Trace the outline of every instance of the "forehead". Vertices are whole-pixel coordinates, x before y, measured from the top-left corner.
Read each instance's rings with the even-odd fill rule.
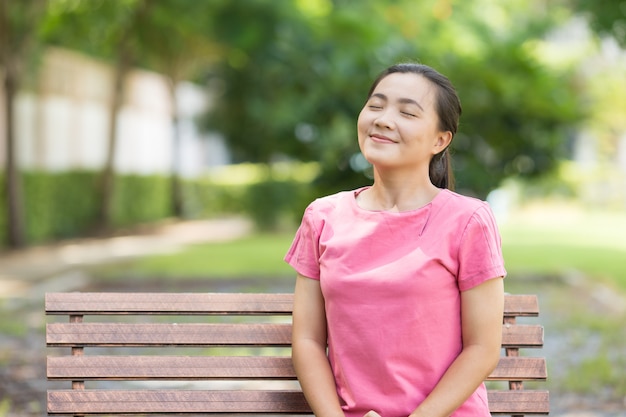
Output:
[[[434,103],[436,88],[431,82],[420,74],[408,73],[392,73],[383,78],[375,88],[372,94],[382,94],[386,96],[388,100],[393,101],[404,99],[410,99],[419,103],[424,107],[432,107]]]

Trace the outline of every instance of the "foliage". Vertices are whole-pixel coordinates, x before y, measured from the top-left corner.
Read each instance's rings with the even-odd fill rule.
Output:
[[[123,104],[126,76],[137,61],[137,56],[142,47],[137,31],[146,19],[150,4],[149,0],[122,0],[118,2],[97,2],[56,0],[52,2],[42,31],[45,35],[47,42],[88,52],[97,56],[103,56],[112,61],[113,73],[109,97],[107,143],[105,161],[97,186],[99,207],[98,227],[105,232],[113,226],[113,199],[115,192],[115,169],[114,164],[117,145],[118,125],[118,114]]]
[[[74,1],[60,0],[50,0],[49,9],[41,28],[42,34],[47,43],[74,49],[82,51],[92,56],[113,60],[118,53],[118,49],[124,35],[124,29],[131,24],[136,9],[142,0],[129,0],[103,1],[95,2],[78,0]],[[135,35],[131,40],[133,49],[138,49],[140,45]]]
[[[37,66],[37,56],[41,46],[38,31],[38,27],[46,13],[46,0],[25,0],[18,2],[7,0],[0,0],[0,66],[7,70],[20,76],[18,83],[32,77]]]
[[[362,176],[363,168],[358,164],[354,125],[369,84],[379,70],[398,61],[417,60],[435,67],[450,76],[460,93],[465,109],[459,134],[453,146],[460,185],[465,191],[483,196],[509,175],[533,176],[549,171],[564,152],[568,134],[581,115],[575,81],[570,68],[556,70],[543,64],[535,51],[545,34],[564,19],[563,9],[541,9],[541,2],[475,0],[470,2],[431,1],[427,2],[399,1],[383,4],[371,1],[355,2],[315,2],[317,8],[303,6],[305,2],[279,3],[259,0],[247,3],[243,9],[234,1],[217,12],[215,37],[226,49],[226,56],[209,75],[210,84],[220,86],[219,104],[204,122],[206,127],[223,133],[228,139],[239,160],[268,161],[282,154],[303,160],[321,160],[325,167],[317,183],[324,192],[357,186],[370,181]],[[377,16],[376,25],[363,16]]]
[[[240,178],[236,184],[224,180],[218,181],[214,178],[187,179],[184,184],[185,210],[187,218],[208,218],[234,214],[249,216],[260,230],[268,230],[276,226],[291,227],[299,221],[306,205],[315,197],[309,180],[317,171],[308,165],[294,166],[276,166],[276,178],[269,180],[260,171]],[[24,179],[25,218],[27,239],[32,243],[90,235],[96,231],[98,204],[96,186],[98,174],[92,171],[72,171],[55,173],[26,171],[23,175]],[[154,223],[172,216],[169,194],[170,178],[162,175],[128,175],[117,175],[116,181],[117,185],[113,201],[113,224],[117,230],[139,224]],[[6,239],[4,224],[4,217],[0,217],[0,248],[5,245]],[[225,171],[226,175],[230,175],[242,167],[232,166]],[[6,203],[0,200],[0,215],[6,211]],[[257,167],[247,166],[249,172],[255,172]],[[1,190],[5,183],[0,183]]]
[[[33,75],[37,66],[35,62],[40,43],[37,28],[40,21],[45,12],[45,0],[26,0],[19,2],[11,2],[7,0],[0,0],[0,84],[2,88],[2,96],[0,100],[0,107],[3,113],[0,117],[4,122],[0,134],[4,139],[4,154],[5,188],[7,240],[9,245],[13,247],[19,247],[25,244],[22,191],[22,187],[18,164],[17,145],[15,130],[16,97],[19,89],[23,87],[28,77]]]
[[[174,152],[172,154],[172,179],[169,190],[173,213],[178,216],[182,215],[182,194],[179,175],[180,165],[179,149],[180,145],[177,102],[175,92],[177,84],[182,80],[192,78],[199,69],[210,64],[215,58],[217,48],[205,33],[206,27],[210,25],[213,3],[178,0],[123,0],[119,2],[100,2],[95,4],[91,1],[78,0],[71,2],[56,0],[45,26],[45,32],[50,43],[72,47],[94,55],[106,58],[115,62],[115,79],[111,86],[110,131],[107,162],[102,174],[101,187],[101,219],[105,228],[111,224],[111,201],[114,189],[113,163],[117,146],[115,137],[117,116],[123,95],[124,79],[131,65],[140,65],[157,71],[169,78],[169,90],[173,105],[172,114]],[[76,26],[75,21],[82,22]]]
[[[158,221],[171,216],[171,208],[168,196],[170,183],[168,178],[160,175],[125,175],[118,176],[114,199],[114,206],[113,217],[114,225],[118,227],[131,226],[136,224],[154,222]]]
[[[224,186],[216,183],[210,178],[204,177],[199,179],[189,180],[185,180],[183,186],[183,193],[185,197],[185,208],[184,206],[185,217],[192,218],[209,218],[226,214],[239,214],[244,213],[245,209],[243,203],[245,200],[245,194],[248,184],[241,184]]]
[[[592,28],[601,35],[605,35],[612,36],[622,47],[626,47],[626,1],[622,0],[607,0],[599,1],[577,0],[571,0],[572,6],[587,17]]]
[[[247,198],[244,205],[246,214],[252,219],[259,230],[264,231],[268,231],[277,230],[281,224],[281,220],[285,219],[288,226],[290,226],[300,219],[304,209],[302,201],[306,201],[310,198],[310,194],[306,192],[306,188],[295,182],[291,181],[281,181],[270,180],[251,185],[248,189],[246,194]]]
[[[136,31],[137,38],[141,48],[137,53],[137,58],[140,65],[158,72],[170,78],[174,86],[178,82],[183,80],[192,79],[200,72],[213,63],[221,52],[220,47],[207,33],[213,24],[214,16],[213,10],[218,2],[192,2],[185,0],[149,0],[146,15],[141,24],[137,26]]]
[[[208,128],[219,131],[226,135],[235,161],[269,162],[277,149],[285,149],[287,153],[305,154],[307,150],[303,144],[290,140],[293,136],[294,120],[298,120],[307,108],[307,102],[298,99],[306,89],[306,80],[311,72],[307,43],[311,41],[306,35],[306,23],[294,12],[290,2],[256,0],[247,2],[244,8],[237,2],[227,2],[215,10],[215,25],[213,29],[215,40],[224,48],[224,55],[209,72],[207,81],[220,95],[219,103],[204,122]]]
[[[507,176],[534,177],[550,171],[565,153],[570,135],[587,111],[580,105],[581,85],[569,65],[548,66],[540,53],[547,34],[572,16],[565,0],[546,6],[544,1],[448,0],[397,0],[390,2],[336,0],[293,0],[282,2],[267,0],[192,2],[181,0],[121,0],[117,1],[49,0],[46,17],[39,30],[49,43],[77,49],[113,62],[122,55],[135,63],[167,74],[173,81],[188,77],[206,85],[217,101],[203,121],[204,128],[224,134],[237,161],[270,162],[286,158],[321,162],[322,168],[310,196],[360,186],[370,181],[356,144],[355,123],[369,84],[379,71],[393,62],[408,60],[426,62],[449,76],[459,91],[464,107],[460,131],[452,145],[459,189],[483,197]],[[240,205],[247,190],[213,188],[223,195],[216,199],[189,183],[184,191],[186,212],[199,213],[216,201],[225,208]],[[253,213],[271,215],[273,207],[286,205],[274,191],[275,173],[270,171],[260,199],[248,207],[268,207]],[[159,205],[150,218],[165,210]],[[604,9],[597,4],[598,17]],[[273,203],[268,196],[277,195]]]
[[[272,176],[268,175],[269,169],[263,164],[241,164],[224,167],[206,178],[186,182],[184,191],[187,216],[196,218],[211,217],[228,214],[242,214],[252,219],[258,230],[265,231],[274,230],[286,227],[291,227],[299,222],[306,206],[316,195],[310,179],[318,172],[314,164],[273,164]]]
[[[54,239],[76,237],[84,234],[89,231],[93,225],[97,208],[94,189],[95,177],[94,173],[83,171],[73,171],[54,174],[43,172],[24,172],[26,234],[29,242],[35,243]]]
[[[24,214],[27,238],[32,243],[39,243],[58,239],[71,238],[88,235],[94,232],[98,211],[97,195],[95,186],[98,177],[97,173],[90,171],[72,171],[55,173],[27,171],[23,173],[25,210]],[[114,223],[116,227],[124,227],[161,220],[170,216],[168,197],[169,178],[161,176],[118,175],[119,186],[114,197]],[[0,248],[5,245],[6,236],[0,234]],[[6,210],[6,202],[0,202],[0,214]]]

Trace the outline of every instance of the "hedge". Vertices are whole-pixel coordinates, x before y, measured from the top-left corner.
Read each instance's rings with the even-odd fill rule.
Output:
[[[23,215],[27,245],[92,235],[97,224],[99,208],[98,183],[98,173],[91,171],[69,171],[56,173],[46,172],[23,172],[21,178],[23,189]],[[312,186],[310,182],[292,178],[282,178],[278,180],[260,180],[239,184],[215,183],[209,177],[183,181],[184,218],[209,218],[232,214],[249,216],[259,229],[270,230],[279,227],[286,222],[290,224],[299,221],[305,206],[313,197]],[[171,199],[171,178],[166,176],[118,175],[115,181],[115,192],[113,197],[112,226],[117,229],[164,220],[172,216]],[[7,246],[8,235],[6,198],[4,177],[0,174],[0,248]]]

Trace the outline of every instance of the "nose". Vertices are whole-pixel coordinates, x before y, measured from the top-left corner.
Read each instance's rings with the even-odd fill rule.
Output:
[[[390,116],[387,111],[382,111],[379,115],[375,120],[374,122],[375,126],[390,129],[392,129],[393,125],[393,123],[391,120]]]

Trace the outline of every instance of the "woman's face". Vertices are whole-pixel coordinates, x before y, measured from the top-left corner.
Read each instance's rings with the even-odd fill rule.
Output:
[[[427,173],[429,163],[432,156],[444,150],[451,140],[452,133],[439,131],[439,119],[435,109],[436,103],[436,86],[421,75],[410,73],[392,73],[381,80],[366,103],[359,115],[357,125],[359,146],[365,158],[376,167],[383,168],[402,167],[406,168],[425,167]]]

